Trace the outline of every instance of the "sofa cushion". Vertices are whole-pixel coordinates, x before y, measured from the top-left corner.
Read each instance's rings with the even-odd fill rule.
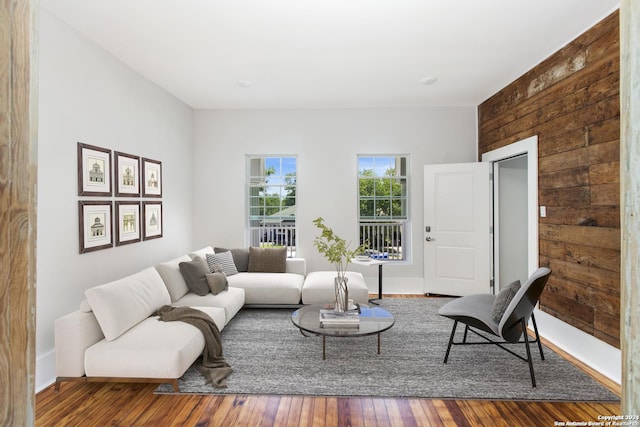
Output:
[[[179,378],[198,357],[204,349],[204,338],[201,332],[195,327],[183,322],[159,322],[157,315],[144,320],[115,340],[111,341],[103,340],[88,348],[85,353],[85,367],[87,376],[108,377],[162,378]],[[224,310],[216,307],[193,307],[208,314],[214,321],[221,331],[224,327]]]
[[[215,272],[217,268],[215,265],[218,264],[226,275],[230,276],[238,273],[231,252],[227,251],[216,254],[206,254],[206,260],[211,272]]]
[[[172,302],[177,300],[187,293],[189,289],[179,268],[179,263],[192,260],[189,256],[185,255],[178,258],[160,264],[155,267],[165,284],[170,295]]]
[[[102,285],[91,288],[85,291],[85,295],[98,322],[107,340],[111,341],[117,338],[125,332],[148,317],[163,305],[170,304],[171,300],[167,288],[157,270],[152,266],[136,274]]]
[[[217,247],[214,247],[214,253],[220,253],[230,251],[235,265],[238,272],[248,272],[249,256],[249,248],[241,248],[229,249]]]
[[[222,292],[216,295],[209,293],[203,297],[190,292],[171,305],[176,306],[189,306],[194,307],[198,306],[211,307],[218,307],[224,309],[225,317],[225,322],[227,325],[237,313],[245,304],[245,291],[240,288],[229,287],[228,290]]]
[[[286,247],[272,248],[265,248],[249,247],[249,257],[248,272],[284,273],[286,272]]]
[[[228,281],[226,275],[222,272],[215,272],[213,273],[209,273],[205,276],[209,289],[213,295],[216,295],[223,291],[228,290]]]
[[[203,259],[197,257],[193,260],[179,263],[179,268],[190,290],[198,295],[202,296],[207,294],[210,291],[208,281],[206,275],[210,273],[209,266]]]
[[[264,305],[272,304],[299,304],[301,296],[302,287],[304,280],[304,276],[298,274],[288,273],[248,273],[239,273],[228,278],[230,288],[235,287],[244,289],[245,293],[245,304],[252,304]]]
[[[334,303],[336,298],[334,280],[336,276],[336,270],[332,271],[315,271],[310,273],[306,276],[302,290],[301,296],[303,304],[321,304]],[[360,272],[348,271],[344,273],[348,279],[347,283],[349,299],[353,299],[355,303],[367,304],[369,299],[369,291],[363,275]]]

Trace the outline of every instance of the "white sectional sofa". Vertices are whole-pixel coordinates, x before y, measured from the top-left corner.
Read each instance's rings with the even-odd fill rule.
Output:
[[[180,270],[180,264],[215,252],[212,247],[207,247],[197,251],[143,270],[135,274],[85,291],[86,300],[81,303],[80,309],[57,319],[55,323],[56,389],[65,381],[169,382],[178,391],[177,380],[202,353],[204,346],[204,337],[197,328],[182,322],[161,322],[153,314],[163,305],[190,306],[208,313],[221,331],[244,305],[284,305],[299,304],[306,271],[305,259],[286,258],[286,272],[240,272],[227,277],[229,288],[216,294],[211,293],[201,296],[191,291]]]
[[[241,271],[228,277],[229,288],[243,289],[245,294],[244,306],[283,306],[300,304],[306,273],[306,261],[302,258],[286,258],[285,273],[273,273]],[[188,255],[192,258],[199,257],[205,259],[207,254],[214,252],[211,247],[207,247]],[[238,260],[237,264],[240,271],[245,269],[241,265],[244,261]]]

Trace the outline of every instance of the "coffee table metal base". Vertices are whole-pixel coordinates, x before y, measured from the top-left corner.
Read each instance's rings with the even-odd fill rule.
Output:
[[[326,335],[322,335],[322,359],[326,361]],[[379,332],[377,335],[377,354],[381,354],[381,335]]]

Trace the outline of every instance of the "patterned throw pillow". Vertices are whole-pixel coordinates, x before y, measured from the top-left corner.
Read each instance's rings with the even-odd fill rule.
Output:
[[[239,248],[229,249],[217,247],[214,247],[214,253],[220,253],[230,251],[235,264],[236,268],[238,272],[248,272],[249,252],[249,248]]]
[[[518,279],[510,284],[505,288],[501,290],[494,301],[492,308],[492,317],[495,321],[500,322],[508,306],[522,285]]]
[[[228,251],[215,254],[206,254],[206,260],[210,270],[210,272],[216,271],[215,264],[219,264],[223,271],[226,276],[233,275],[239,273],[234,262],[231,252]]]

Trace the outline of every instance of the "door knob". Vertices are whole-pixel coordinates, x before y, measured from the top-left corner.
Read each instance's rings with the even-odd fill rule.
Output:
[[[435,239],[430,237],[431,236],[428,236],[424,239],[428,242],[433,241],[435,241]]]

